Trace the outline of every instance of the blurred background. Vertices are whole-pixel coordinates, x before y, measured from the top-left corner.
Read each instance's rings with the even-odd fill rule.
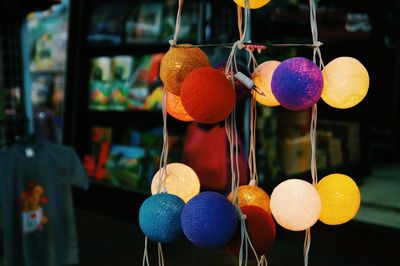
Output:
[[[0,143],[2,147],[14,142],[17,136],[32,135],[73,147],[78,154],[90,179],[90,190],[73,189],[81,260],[81,265],[141,265],[144,238],[138,227],[138,211],[141,204],[150,194],[151,179],[157,170],[162,143],[162,116],[161,112],[162,84],[159,77],[159,67],[162,56],[169,48],[169,40],[173,38],[178,0],[94,0],[90,1],[68,0],[2,0],[0,4]],[[342,110],[331,108],[322,101],[318,102],[317,149],[318,177],[337,172],[351,176],[360,187],[362,200],[360,209],[355,219],[344,225],[331,227],[318,222],[312,231],[310,265],[394,265],[400,246],[400,142],[398,138],[400,131],[400,30],[400,1],[344,1],[318,0],[317,16],[322,55],[326,64],[336,57],[349,56],[356,58],[367,68],[370,76],[370,87],[367,97],[356,107]],[[270,194],[276,185],[289,178],[311,180],[310,169],[311,148],[309,138],[310,110],[292,112],[279,107],[257,106],[257,162],[260,186]],[[273,0],[267,5],[251,12],[249,38],[256,43],[312,43],[309,16],[309,2],[305,0]],[[179,43],[232,43],[238,39],[236,4],[231,0],[187,0],[184,4]],[[237,265],[237,260],[224,249],[203,250],[182,239],[165,247],[166,265]],[[267,257],[270,265],[302,265],[303,233],[291,232],[278,227],[277,240]],[[170,151],[168,161],[181,161],[187,128],[192,124],[168,116]],[[284,60],[298,55],[312,59],[312,49],[303,47],[272,47],[255,55],[259,63],[269,60]],[[249,128],[248,100],[237,102],[239,131],[244,147],[248,152]],[[223,65],[231,50],[225,48],[204,48],[213,66]],[[238,52],[241,64],[246,65],[246,52]],[[228,187],[212,187],[223,194],[229,192]],[[156,259],[156,247],[150,244],[152,259]]]

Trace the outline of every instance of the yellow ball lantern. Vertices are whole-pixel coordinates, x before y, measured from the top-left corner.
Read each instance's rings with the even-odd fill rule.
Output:
[[[324,223],[330,225],[337,225],[345,223],[352,219],[358,212],[360,205],[360,192],[358,187],[354,181],[349,176],[341,174],[332,174],[321,179],[317,185],[317,189],[321,197],[322,207],[319,219]]]
[[[172,93],[176,95],[180,95],[180,88],[182,83],[186,76],[194,70],[200,67],[205,67],[210,66],[209,60],[206,54],[199,48],[186,48],[182,47],[171,47],[167,53],[163,56],[160,67],[160,77],[165,87]]]
[[[193,169],[186,165],[181,163],[172,163],[167,165],[167,174],[165,180],[165,188],[169,194],[173,194],[181,198],[185,202],[189,201],[189,200],[200,192],[200,183],[196,173],[195,173]],[[159,187],[159,183],[161,179],[162,169],[160,169],[153,178],[151,185],[151,189],[152,195],[157,194]]]
[[[262,7],[266,5],[271,1],[269,0],[248,0],[249,4],[249,8],[253,9],[257,9]],[[234,0],[235,3],[240,6],[244,8],[245,8],[245,0]]]
[[[245,185],[239,187],[237,196],[238,196],[239,207],[248,206],[254,206],[259,207],[270,213],[270,199],[267,193],[263,190],[257,186],[253,185]],[[232,192],[228,195],[228,199],[233,203]]]
[[[369,88],[369,76],[365,67],[356,59],[349,57],[340,57],[335,59],[325,66],[322,72],[324,81],[324,85],[321,97],[328,105],[336,108],[343,109],[350,108],[356,105],[363,100],[367,93]]]
[[[280,62],[279,61],[271,60],[272,61],[267,61],[259,65],[255,70],[252,75],[253,80],[256,86],[263,92],[264,92],[265,96],[257,93],[254,93],[256,101],[263,105],[273,107],[271,106],[276,106],[280,105],[276,99],[272,92],[271,86],[271,82],[272,76],[275,70],[279,66]]]
[[[297,179],[289,179],[279,184],[273,191],[271,195],[270,205],[271,211],[277,223],[288,230],[297,231],[306,230],[316,223],[320,215],[321,207],[321,200],[318,192],[313,185],[303,180]]]

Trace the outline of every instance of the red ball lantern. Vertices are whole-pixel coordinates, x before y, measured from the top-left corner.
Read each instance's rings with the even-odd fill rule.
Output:
[[[181,87],[180,95],[184,108],[187,112],[195,121],[200,123],[211,124],[219,122],[224,119],[230,114],[234,107],[236,98],[234,89],[230,81],[219,71],[210,67],[201,67],[191,72],[184,80]]]
[[[258,256],[264,255],[274,243],[276,236],[276,229],[274,221],[271,214],[260,207],[248,205],[240,208],[245,216],[246,214],[246,219],[245,219],[247,231],[251,242]],[[227,245],[227,249],[233,254],[239,256],[240,249],[241,243],[241,235],[240,228],[239,226],[234,237]],[[248,247],[248,254],[249,258],[255,258],[254,254],[249,245]]]

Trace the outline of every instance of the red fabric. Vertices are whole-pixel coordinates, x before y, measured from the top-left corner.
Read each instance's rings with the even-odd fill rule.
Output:
[[[197,122],[211,124],[219,122],[226,118],[232,111],[235,104],[236,98],[234,89],[230,81],[219,71],[210,67],[200,67],[190,73],[184,80],[181,87],[180,94],[183,106],[189,115]]]
[[[199,178],[202,189],[208,189],[226,192],[230,190],[231,176],[230,157],[228,147],[228,142],[225,129],[223,126],[217,125],[208,130],[201,129],[194,123],[189,125],[184,141],[183,156],[183,161],[196,172]],[[239,158],[240,184],[247,184],[247,166],[243,148],[240,139],[239,142]]]
[[[252,244],[256,252],[259,257],[265,254],[273,244],[275,240],[276,236],[276,230],[275,223],[272,217],[272,215],[261,208],[260,207],[247,205],[240,208],[245,216],[246,214],[246,227]],[[229,251],[238,257],[240,251],[241,239],[241,235],[240,228],[238,225],[238,228],[233,239],[226,246]],[[250,246],[248,246],[248,256],[253,259],[255,258],[254,254]]]

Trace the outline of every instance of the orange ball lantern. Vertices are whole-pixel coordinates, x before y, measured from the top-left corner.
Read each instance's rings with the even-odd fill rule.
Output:
[[[194,70],[200,67],[210,66],[209,60],[207,56],[201,49],[197,48],[177,48],[171,47],[169,51],[163,56],[160,67],[160,77],[165,87],[172,93],[176,95],[180,94],[181,85],[186,76]]]
[[[193,121],[193,119],[186,111],[183,106],[181,99],[181,97],[172,93],[168,91],[167,90],[166,109],[167,111],[169,115],[170,115],[176,119],[187,122]]]
[[[201,67],[191,72],[185,79],[181,87],[181,99],[184,107],[187,112],[195,121],[200,123],[211,124],[219,122],[227,117],[232,111],[235,105],[236,98],[234,89],[230,81],[226,77],[225,75],[216,69],[209,67]]]
[[[258,256],[260,256],[264,254],[268,251],[275,241],[276,235],[276,230],[275,223],[270,213],[256,206],[242,206],[241,209],[246,218],[245,220],[247,232],[249,236],[251,242]],[[234,237],[226,246],[229,251],[235,255],[239,255],[241,243],[241,227],[238,227]],[[255,258],[254,253],[248,245],[248,254],[249,258]]]
[[[250,205],[252,206],[256,206],[261,208],[268,212],[270,212],[270,199],[267,193],[263,190],[257,186],[253,185],[243,185],[245,186],[240,186],[238,189],[238,198],[239,206],[241,207]],[[232,193],[232,192],[228,195],[228,199],[233,202]]]

